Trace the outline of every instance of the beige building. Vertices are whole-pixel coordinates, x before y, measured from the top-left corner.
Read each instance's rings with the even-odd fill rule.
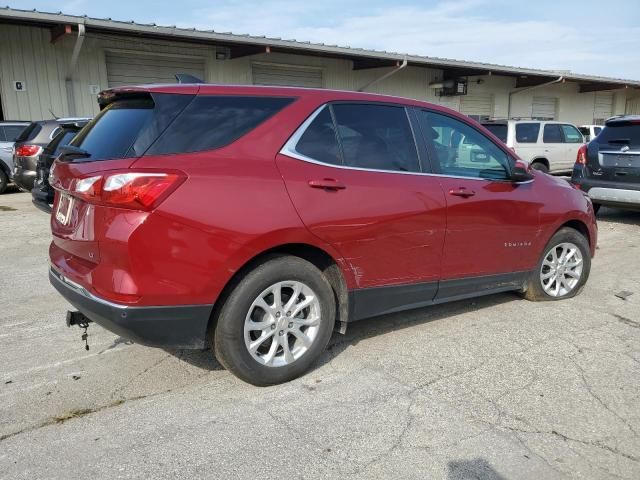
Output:
[[[448,106],[471,116],[487,118],[536,118],[560,120],[578,124],[600,123],[609,116],[627,113],[640,113],[640,81],[589,76],[571,73],[512,67],[274,39],[177,28],[5,8],[0,10],[0,119],[34,120],[66,116],[91,116],[98,112],[96,96],[99,91],[112,86],[151,83],[174,83],[174,73],[187,73],[212,83],[286,85],[369,91],[414,98]]]

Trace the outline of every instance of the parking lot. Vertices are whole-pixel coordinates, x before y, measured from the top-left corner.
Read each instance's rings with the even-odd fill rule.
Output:
[[[80,329],[67,329],[63,323],[68,306],[47,280],[48,217],[31,206],[29,193],[9,193],[0,198],[0,478],[396,478],[505,479],[528,478],[640,478],[640,213],[601,210],[599,247],[588,284],[579,297],[563,302],[531,303],[509,293],[376,318],[352,325],[346,336],[334,335],[327,353],[313,372],[289,384],[259,389],[243,383],[218,366],[211,352],[164,351],[132,344],[94,325],[89,328],[91,350],[85,352]],[[623,289],[634,293],[624,301],[614,295]]]

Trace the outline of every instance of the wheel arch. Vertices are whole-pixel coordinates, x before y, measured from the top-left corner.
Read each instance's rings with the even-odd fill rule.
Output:
[[[550,164],[548,159],[544,157],[536,157],[532,159],[531,158],[530,164],[532,165],[535,163],[541,163],[545,165],[549,170],[550,168]]]
[[[553,234],[557,233],[561,229],[567,227],[576,230],[584,236],[587,240],[591,248],[592,245],[592,240],[590,232],[586,224],[580,220],[576,219],[572,219],[567,221],[558,227]]]
[[[232,276],[224,286],[214,305],[207,328],[208,335],[212,335],[221,309],[229,295],[247,273],[269,259],[279,256],[294,256],[310,262],[320,270],[331,285],[337,305],[336,314],[336,329],[341,333],[345,333],[348,319],[349,303],[348,285],[341,263],[323,249],[307,243],[288,243],[275,246],[258,253],[246,261]]]

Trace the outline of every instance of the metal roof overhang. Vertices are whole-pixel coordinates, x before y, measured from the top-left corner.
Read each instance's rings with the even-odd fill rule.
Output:
[[[488,75],[508,76],[517,78],[516,88],[536,86],[563,77],[564,81],[580,83],[579,92],[588,92],[629,88],[640,88],[640,81],[612,78],[516,67],[484,63],[397,53],[273,38],[234,34],[158,25],[118,21],[57,13],[11,9],[7,7],[0,10],[0,23],[8,23],[44,27],[52,29],[52,38],[67,33],[66,24],[75,30],[80,23],[85,25],[87,33],[98,32],[119,35],[208,44],[227,48],[231,59],[268,52],[279,52],[351,60],[355,70],[398,66],[405,58],[410,66],[439,69],[443,70],[445,79],[469,76]]]

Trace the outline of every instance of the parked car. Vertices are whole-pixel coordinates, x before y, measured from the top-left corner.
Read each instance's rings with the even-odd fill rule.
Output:
[[[54,190],[50,185],[48,180],[49,172],[55,158],[61,153],[61,149],[67,145],[88,122],[88,120],[77,120],[66,123],[60,122],[60,127],[49,144],[44,148],[37,161],[36,168],[36,178],[31,192],[34,205],[46,213],[51,213],[52,205],[54,201]]]
[[[603,128],[603,126],[597,125],[583,125],[578,128],[580,132],[584,137],[586,142],[588,142],[595,138],[599,134]]]
[[[596,211],[603,205],[624,209],[640,209],[640,115],[630,115],[610,118],[606,121],[605,126],[598,136],[579,150],[572,175],[572,182],[588,193],[593,202]]]
[[[577,152],[584,139],[577,127],[568,123],[552,121],[522,120],[504,120],[502,121],[483,121],[482,125],[503,141],[508,147],[512,149],[533,168],[544,172],[557,173],[570,172],[573,166]]]
[[[19,135],[29,124],[29,122],[9,121],[0,121],[0,194],[4,193],[6,189],[13,177],[13,151],[15,140]]]
[[[61,129],[61,124],[81,120],[86,120],[86,118],[59,118],[61,119],[39,121],[33,122],[22,132],[15,142],[13,159],[14,163],[13,178],[17,186],[23,190],[30,191],[35,181],[36,175],[38,157],[53,138]]]
[[[68,323],[84,325],[91,320],[135,342],[162,347],[201,348],[210,343],[219,361],[237,376],[256,385],[276,384],[302,375],[324,350],[335,327],[344,332],[348,321],[496,292],[519,291],[531,300],[558,300],[576,296],[587,280],[597,240],[595,216],[589,198],[566,181],[531,170],[495,136],[460,113],[425,102],[364,93],[276,87],[189,85],[113,88],[100,95],[102,110],[72,141],[55,161],[49,179],[56,192],[52,221],[50,282],[78,311],[68,312]],[[461,153],[450,140],[463,137],[476,153],[460,163]]]

